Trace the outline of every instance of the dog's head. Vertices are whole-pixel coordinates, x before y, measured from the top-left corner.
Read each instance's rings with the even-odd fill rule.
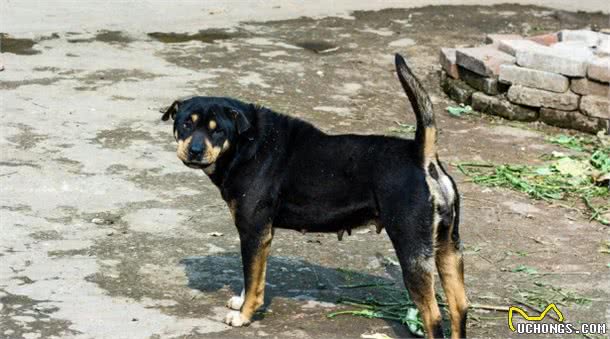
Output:
[[[250,128],[250,124],[242,109],[217,99],[204,97],[194,97],[174,101],[164,112],[162,120],[166,121],[171,117],[174,121],[174,137],[178,143],[177,156],[188,167],[206,170],[211,167],[229,150],[240,135]]]

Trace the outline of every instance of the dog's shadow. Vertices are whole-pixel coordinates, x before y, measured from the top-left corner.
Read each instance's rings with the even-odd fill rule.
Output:
[[[265,300],[265,305],[269,305],[274,297],[289,298],[294,300],[336,303],[341,299],[347,298],[364,299],[368,297],[387,298],[387,290],[373,287],[369,288],[357,288],[357,286],[366,285],[392,286],[397,289],[404,289],[399,268],[391,265],[386,266],[386,274],[379,276],[348,270],[324,267],[297,258],[272,256],[268,258]],[[204,292],[215,292],[228,287],[238,296],[243,286],[243,275],[241,257],[238,253],[224,253],[219,255],[197,256],[184,258],[180,263],[184,265],[189,287]],[[393,321],[387,322],[400,337],[410,336],[409,332],[404,325]]]

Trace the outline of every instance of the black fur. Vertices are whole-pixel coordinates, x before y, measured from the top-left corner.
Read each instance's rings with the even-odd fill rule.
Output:
[[[434,128],[434,120],[431,103],[417,80],[413,76],[402,59],[397,55],[397,68],[401,82],[413,104],[417,118],[417,135],[415,140],[373,135],[328,135],[307,122],[274,112],[269,109],[229,98],[211,97],[198,97],[174,102],[164,115],[164,119],[175,118],[174,126],[178,140],[193,139],[188,152],[196,158],[185,161],[189,166],[203,168],[220,191],[223,199],[234,209],[235,222],[242,241],[242,254],[245,263],[257,255],[257,239],[277,228],[291,229],[303,232],[338,232],[369,224],[372,220],[385,228],[393,243],[405,275],[405,281],[412,294],[423,286],[418,277],[426,268],[415,263],[421,258],[429,259],[434,256],[434,245],[437,240],[454,242],[458,247],[457,219],[459,215],[459,198],[453,179],[450,183],[455,194],[455,200],[435,203],[427,179],[438,181],[441,175],[449,176],[436,159],[424,159],[425,128]],[[212,164],[202,162],[196,155],[206,139],[219,148],[226,140],[229,146]],[[439,322],[433,325],[433,335],[443,335]],[[433,224],[437,213],[440,217],[438,234]],[[209,120],[214,120],[218,126],[212,131],[208,128]],[[196,123],[188,122],[194,113],[198,116]],[[250,282],[246,276],[246,291]],[[429,161],[427,166],[422,165],[422,161]]]

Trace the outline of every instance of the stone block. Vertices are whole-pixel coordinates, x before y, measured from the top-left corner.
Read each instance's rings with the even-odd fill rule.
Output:
[[[589,116],[594,117],[605,119],[610,119],[610,98],[598,96],[582,96],[580,103],[580,111]]]
[[[530,40],[501,40],[498,45],[498,49],[510,55],[515,56],[518,50],[525,49],[530,49],[535,50],[542,46],[537,43]]]
[[[610,84],[598,82],[587,78],[576,78],[571,80],[570,90],[575,93],[582,95],[593,95],[605,97],[607,98],[610,97]]]
[[[475,92],[472,96],[472,102],[471,104],[473,109],[481,112],[502,117],[510,120],[529,121],[534,121],[538,119],[538,109],[529,107],[512,104],[503,96],[490,96],[480,92]]]
[[[442,67],[445,72],[451,77],[455,79],[459,79],[458,67],[456,63],[456,49],[452,48],[441,48],[439,56],[439,60]]]
[[[599,33],[588,30],[563,30],[558,33],[559,41],[579,41],[585,43],[588,47],[596,46],[599,44],[601,36]]]
[[[584,77],[587,70],[587,59],[576,53],[574,54],[562,49],[554,49],[550,47],[542,46],[535,51],[527,49],[517,51],[516,59],[519,66],[555,73],[559,73],[567,76],[580,77]]]
[[[454,79],[446,75],[441,76],[441,86],[443,90],[450,98],[459,103],[470,104],[471,102],[471,97],[475,90],[462,81],[457,79]]]
[[[495,46],[497,46],[501,40],[517,40],[524,39],[521,35],[515,34],[487,34],[485,39],[485,43],[487,44],[491,44]]]
[[[558,127],[573,129],[588,133],[595,134],[601,130],[608,132],[608,120],[585,116],[581,113],[577,111],[565,111],[547,108],[540,108],[540,120],[546,124]]]
[[[499,66],[502,64],[514,64],[516,59],[512,56],[507,54],[496,49],[490,45],[485,46],[469,48],[460,48],[456,50],[456,58],[457,64],[480,75],[492,77],[497,77],[499,70]]]
[[[569,87],[569,79],[562,75],[555,73],[520,67],[515,65],[501,65],[500,67],[499,80],[503,82],[551,91],[562,93],[567,91]]]
[[[528,37],[526,39],[530,40],[539,44],[547,46],[553,45],[559,41],[557,33],[547,33],[549,34],[544,34]]]
[[[551,92],[539,89],[531,88],[519,85],[514,85],[509,88],[507,96],[510,101],[517,104],[525,105],[535,107],[542,107],[553,108],[568,111],[575,110],[578,108],[579,96],[569,91],[562,93]]]
[[[587,65],[587,76],[592,79],[603,82],[610,83],[610,57],[597,57],[590,60]]]
[[[482,76],[476,73],[462,67],[458,66],[459,77],[467,84],[473,88],[477,90],[481,91],[487,94],[494,95],[504,92],[508,89],[508,86],[499,82],[498,79]]]

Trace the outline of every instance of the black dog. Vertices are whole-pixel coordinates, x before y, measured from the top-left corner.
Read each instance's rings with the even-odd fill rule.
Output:
[[[384,227],[392,241],[403,272],[404,282],[423,319],[429,337],[443,337],[440,313],[435,296],[433,268],[437,267],[447,299],[451,319],[452,337],[465,337],[466,320],[468,307],[463,280],[463,264],[458,230],[459,216],[459,195],[455,184],[438,159],[436,152],[436,131],[432,105],[426,93],[401,56],[396,54],[396,67],[399,79],[413,107],[417,120],[415,140],[373,135],[327,135],[307,122],[276,113],[268,109],[229,98],[199,97],[175,101],[164,113],[162,120],[174,119],[174,134],[178,144],[178,156],[187,166],[203,170],[220,190],[231,211],[240,237],[245,287],[241,297],[232,297],[227,306],[234,309],[227,316],[225,322],[234,326],[241,326],[249,323],[254,312],[263,304],[266,262],[275,228],[291,229],[305,232],[337,232],[341,238],[344,231],[373,222],[378,225],[378,232]]]

